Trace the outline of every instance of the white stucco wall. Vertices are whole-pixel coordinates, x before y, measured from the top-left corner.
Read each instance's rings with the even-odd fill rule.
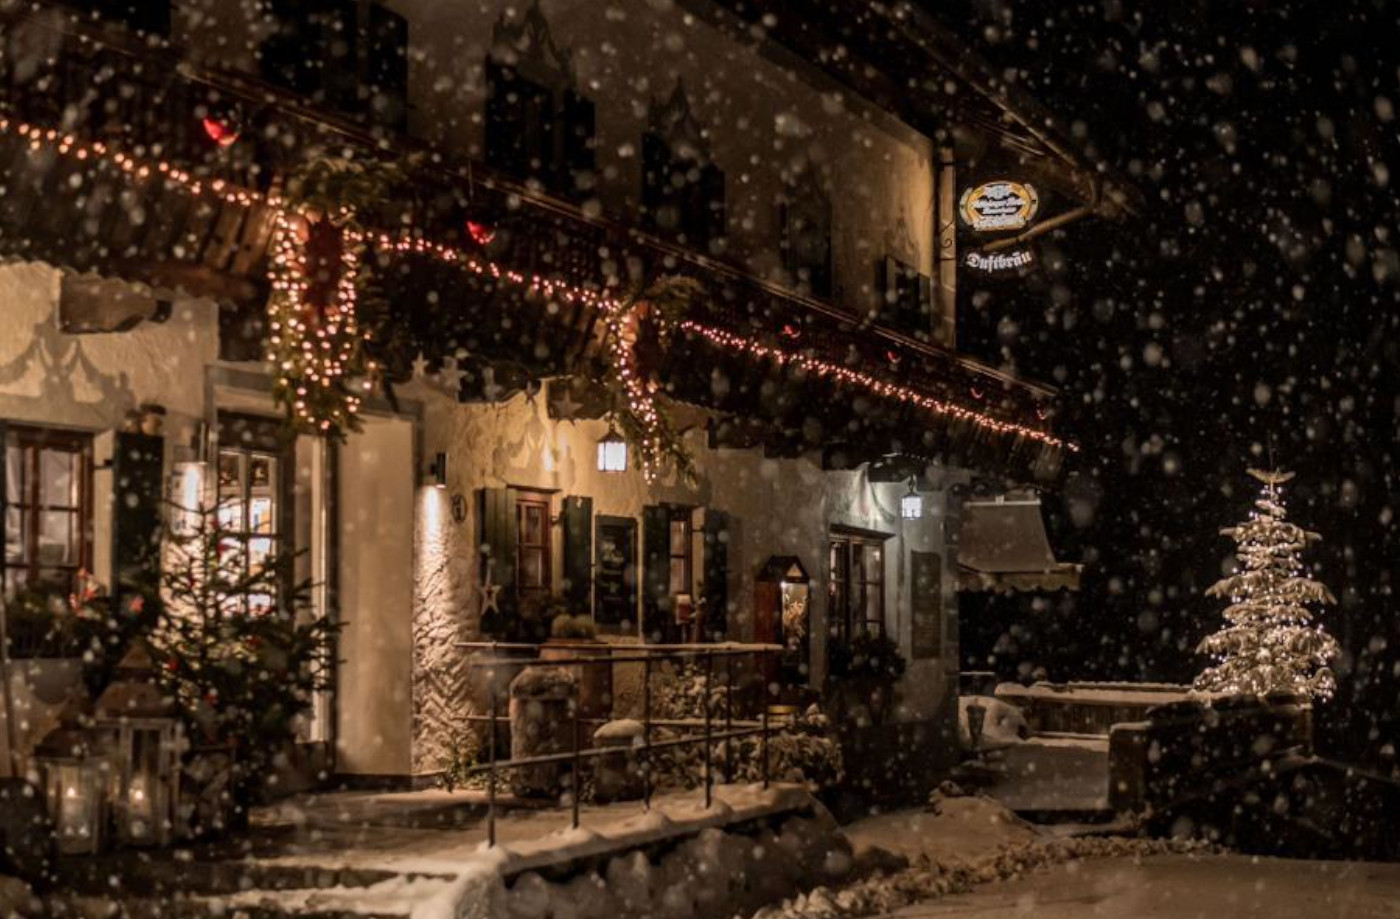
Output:
[[[823,174],[832,199],[835,301],[863,310],[875,305],[875,262],[907,240],[920,271],[932,274],[934,213],[933,142],[820,76],[723,29],[745,28],[701,0],[541,0],[554,43],[570,55],[579,91],[596,104],[597,200],[604,214],[626,221],[635,220],[642,189],[641,145],[653,100],[667,101],[679,79],[686,86],[695,118],[708,130],[714,161],[725,171],[729,255],[760,275],[779,276],[781,228],[778,200],[784,189],[783,173],[812,164]],[[485,146],[486,60],[496,23],[509,8],[517,22],[534,0],[384,0],[409,22],[409,134],[459,156],[482,161]],[[256,71],[254,49],[264,33],[236,0],[182,0],[175,24],[175,41],[202,61]]]
[[[204,368],[218,357],[217,306],[209,300],[176,299],[170,320],[163,323],[144,323],[129,332],[74,335],[61,333],[58,318],[60,271],[40,262],[0,264],[0,417],[11,421],[95,431],[118,429],[128,412],[149,401],[167,408],[165,431],[168,440],[187,439],[195,424],[204,418]]]
[[[339,451],[340,557],[339,607],[341,624],[338,693],[337,768],[341,773],[376,776],[401,776],[411,773],[413,722],[414,475],[414,424],[408,419],[368,416],[362,433],[351,435]]]

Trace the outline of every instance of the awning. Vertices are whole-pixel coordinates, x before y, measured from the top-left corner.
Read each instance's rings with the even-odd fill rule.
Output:
[[[990,501],[970,501],[964,504],[958,548],[959,590],[996,592],[1078,590],[1082,565],[1057,561],[1050,546],[1037,496],[1013,494]]]

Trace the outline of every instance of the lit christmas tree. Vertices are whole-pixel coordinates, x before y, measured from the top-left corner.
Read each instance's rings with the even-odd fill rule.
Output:
[[[1222,579],[1206,591],[1208,596],[1228,598],[1230,604],[1224,611],[1227,627],[1201,641],[1197,651],[1211,655],[1217,661],[1195,680],[1196,691],[1252,694],[1287,693],[1329,698],[1336,685],[1329,665],[1339,652],[1335,640],[1313,622],[1308,604],[1335,603],[1335,598],[1323,584],[1305,576],[1299,556],[1309,543],[1322,538],[1287,521],[1279,486],[1293,478],[1293,473],[1250,470],[1250,474],[1265,485],[1247,522],[1221,531],[1235,540],[1240,567],[1235,574]]]

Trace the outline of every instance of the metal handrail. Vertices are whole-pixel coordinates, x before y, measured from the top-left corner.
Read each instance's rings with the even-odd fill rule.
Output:
[[[468,662],[470,670],[487,670],[505,666],[523,669],[534,667],[560,668],[621,663],[643,664],[643,702],[641,742],[625,746],[583,749],[581,733],[583,723],[598,723],[601,719],[583,718],[575,705],[572,721],[572,750],[503,760],[497,758],[497,725],[510,719],[500,715],[497,688],[493,680],[488,693],[489,715],[468,714],[467,720],[489,723],[488,762],[467,768],[467,774],[488,776],[488,846],[496,846],[497,790],[501,770],[566,763],[572,763],[571,827],[579,828],[583,761],[621,754],[637,756],[643,763],[643,807],[650,810],[652,791],[650,760],[653,751],[700,743],[703,751],[704,807],[713,806],[713,744],[723,742],[726,782],[734,776],[729,742],[746,737],[759,736],[761,786],[769,787],[769,745],[772,728],[765,705],[758,721],[733,719],[733,658],[741,656],[765,657],[783,650],[778,644],[686,644],[626,646],[643,649],[643,653],[590,656],[549,660],[504,658]],[[651,665],[657,661],[702,659],[704,663],[704,719],[651,719]],[[547,645],[520,642],[456,641],[456,647],[491,651],[556,649],[599,651],[598,642],[552,641]],[[724,660],[726,694],[723,729],[716,730],[712,702],[714,658]],[[651,727],[694,727],[698,724],[704,730],[679,737],[652,741]]]

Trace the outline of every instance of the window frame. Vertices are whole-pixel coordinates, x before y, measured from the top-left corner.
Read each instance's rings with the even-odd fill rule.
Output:
[[[294,546],[295,530],[292,514],[294,505],[295,451],[293,446],[278,440],[279,421],[257,415],[220,411],[218,416],[219,438],[213,469],[214,512],[221,536],[238,541],[242,562],[242,574],[247,575],[251,570],[251,544],[254,539],[267,539],[269,544],[268,556],[275,558],[285,555],[289,546]],[[251,510],[254,497],[251,471],[254,458],[270,459],[275,463],[274,482],[269,486],[272,500],[271,532],[265,533],[251,530]],[[237,529],[226,529],[219,517],[227,499],[221,482],[222,464],[225,455],[237,456],[240,463],[239,505],[241,526]],[[279,594],[270,598],[271,609],[275,609],[288,594],[291,584],[279,584]],[[235,598],[236,612],[248,614],[251,610],[249,595]],[[231,432],[245,430],[249,436],[241,438]]]
[[[514,497],[516,521],[515,570],[515,591],[521,600],[533,595],[551,595],[554,587],[553,571],[552,506],[552,493],[547,491],[517,488]],[[527,586],[524,582],[525,565],[524,560],[527,552],[539,552],[539,570],[541,574],[541,583]],[[526,514],[532,510],[540,514],[540,537],[538,542],[526,543]]]
[[[828,536],[827,574],[828,588],[828,630],[834,639],[850,642],[861,631],[882,635],[886,633],[887,542],[892,536],[880,533],[833,530]],[[877,577],[871,577],[867,561],[871,549],[878,550],[880,558]]]
[[[672,597],[685,595],[693,597],[695,592],[694,565],[694,531],[693,512],[692,508],[670,507],[667,534],[668,539],[667,558],[667,579],[668,591]],[[675,567],[679,560],[681,564],[683,590],[675,590]],[[682,550],[677,554],[676,545],[675,527],[679,524],[682,529]]]
[[[21,451],[21,463],[29,480],[21,484],[30,492],[23,501],[10,503],[8,491],[14,487],[6,478],[7,494],[0,494],[0,511],[7,514],[13,506],[24,520],[24,561],[9,562],[8,547],[0,547],[0,591],[8,596],[11,589],[11,571],[24,571],[26,587],[37,587],[44,583],[40,575],[43,571],[67,571],[69,576],[64,592],[71,592],[80,571],[92,569],[94,520],[93,495],[93,436],[88,432],[21,424],[7,423],[2,427],[5,432],[3,461],[8,463],[9,449],[17,445]],[[65,512],[76,517],[78,531],[76,548],[78,556],[74,562],[60,565],[44,565],[40,563],[38,548],[40,525],[44,511]],[[74,505],[46,504],[40,500],[42,453],[47,450],[77,455],[76,486],[77,498]]]

